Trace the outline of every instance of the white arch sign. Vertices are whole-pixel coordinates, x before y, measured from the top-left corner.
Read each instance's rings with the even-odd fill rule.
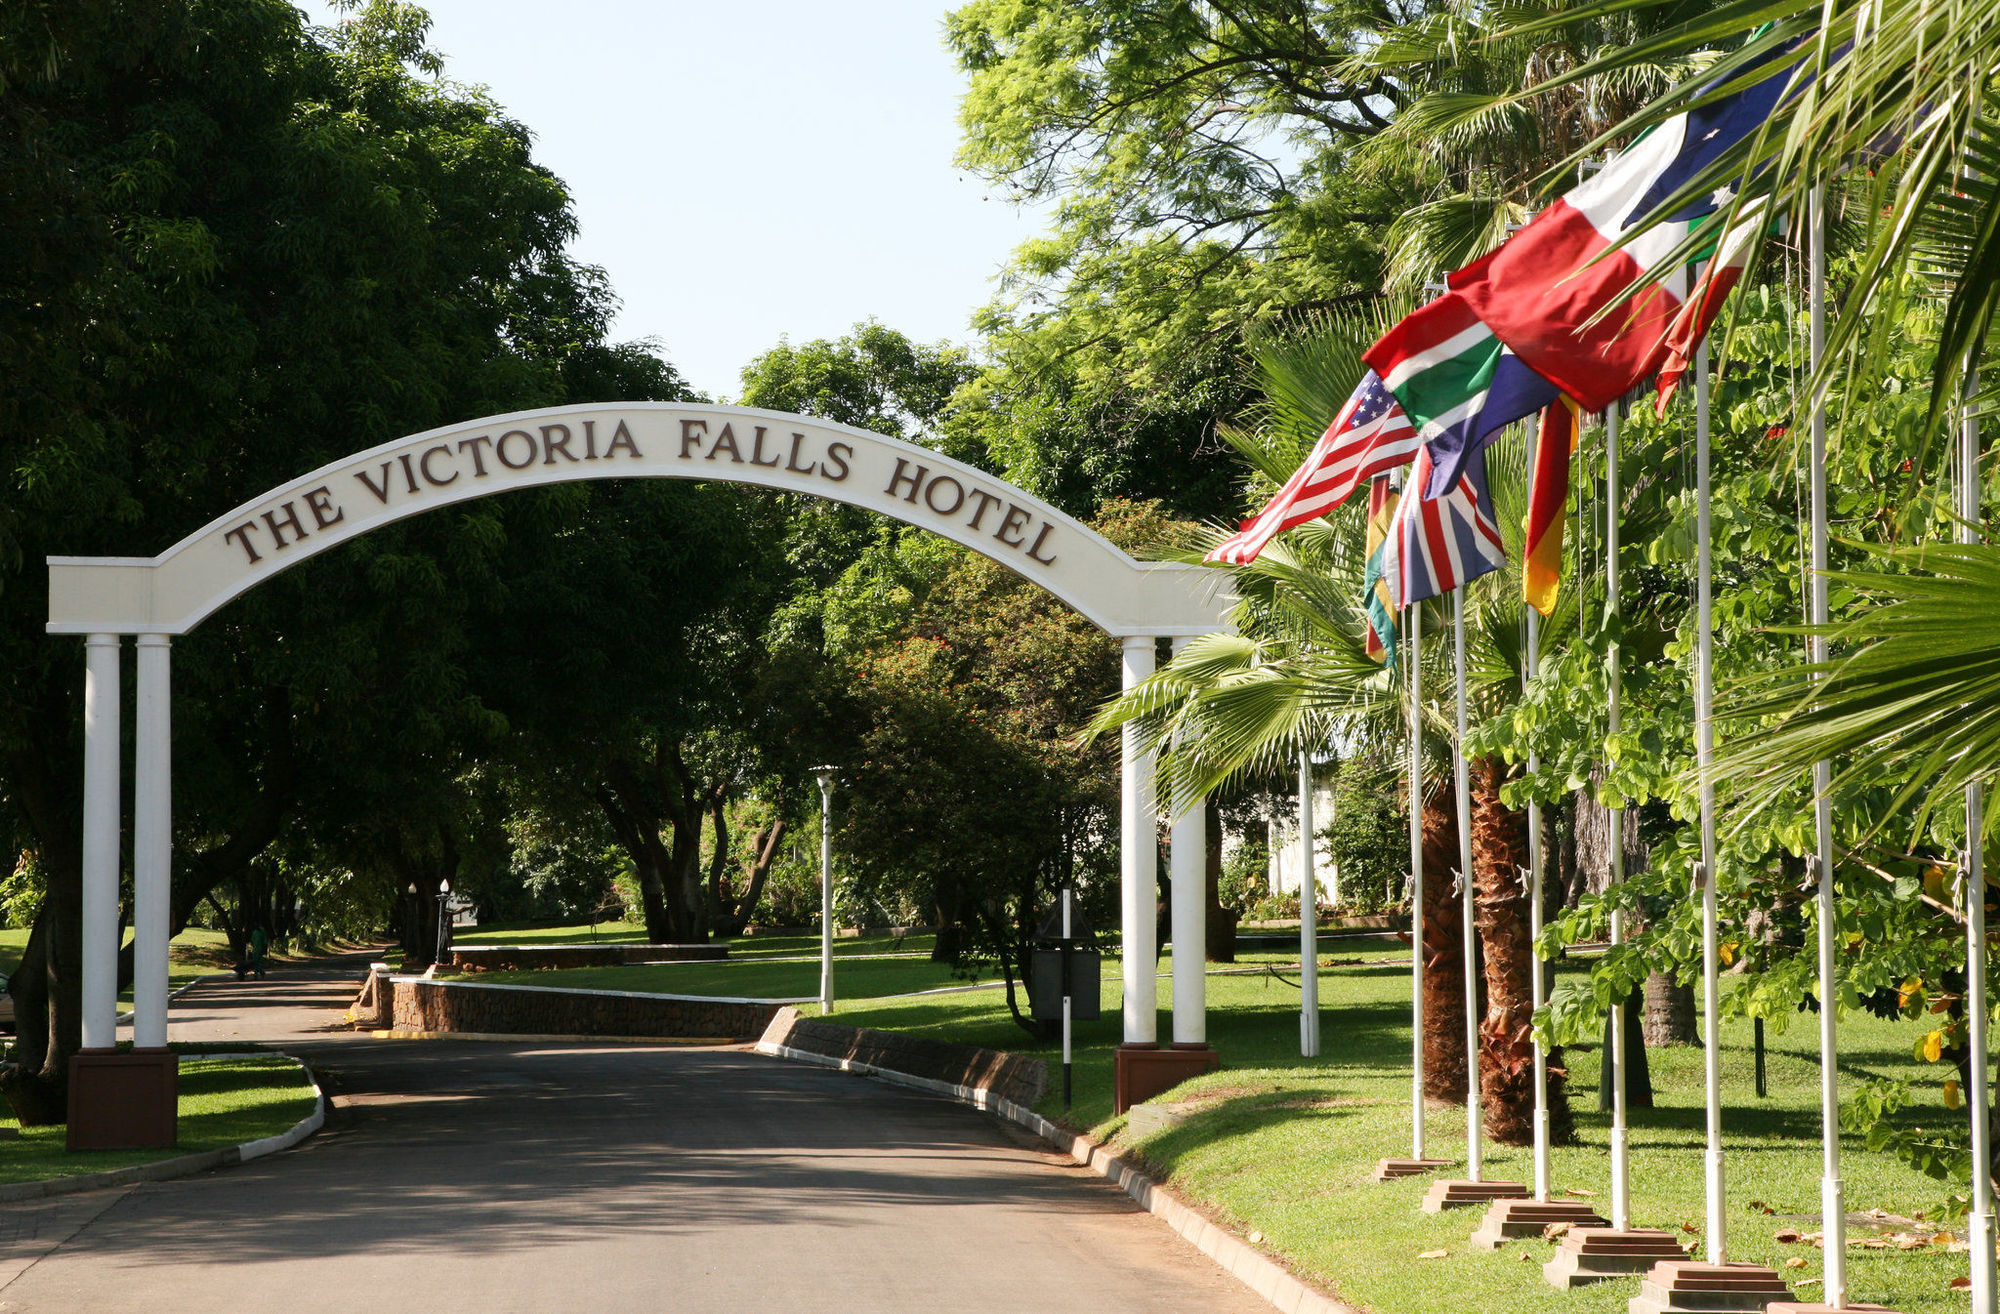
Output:
[[[296,563],[395,520],[493,493],[581,479],[651,477],[724,480],[850,503],[934,532],[1007,565],[1122,641],[1122,675],[1128,689],[1153,671],[1156,638],[1198,636],[1227,627],[1226,573],[1192,566],[1137,561],[1093,530],[1017,487],[928,449],[853,427],[757,409],[681,403],[629,403],[530,410],[434,429],[332,463],[236,508],[152,558],[50,557],[49,633],[86,636],[83,900],[82,1044],[69,1077],[72,1148],[129,1148],[173,1143],[175,1059],[167,1044],[167,945],[171,855],[170,637],[187,633],[228,602]],[[1128,1091],[1127,1072],[1207,1063],[1201,954],[1185,950],[1175,956],[1174,1047],[1156,1045],[1154,918],[1157,819],[1153,759],[1128,726],[1122,750],[1121,844],[1125,1041],[1119,1052],[1119,1091]],[[133,816],[134,1049],[115,1050],[121,839],[121,668],[125,634],[138,636]],[[1174,823],[1175,944],[1202,945],[1203,810],[1197,805]]]
[[[395,520],[492,493],[580,479],[654,477],[722,480],[791,491],[859,506],[942,535],[1000,562],[1041,586],[1115,637],[1203,635],[1223,627],[1229,600],[1217,591],[1224,574],[1186,565],[1138,562],[1082,523],[1009,483],[928,449],[850,426],[751,408],[673,403],[568,406],[512,413],[422,432],[326,466],[236,508],[152,558],[50,557],[50,633],[184,635],[224,604],[292,565]]]

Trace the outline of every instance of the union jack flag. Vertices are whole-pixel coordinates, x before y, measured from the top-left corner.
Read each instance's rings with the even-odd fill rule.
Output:
[[[1381,573],[1388,581],[1397,607],[1447,593],[1472,579],[1504,566],[1506,557],[1488,486],[1484,450],[1475,450],[1466,460],[1463,476],[1449,492],[1431,501],[1420,496],[1429,481],[1431,461],[1428,449],[1418,455],[1385,546]]]
[[[1328,513],[1344,503],[1363,482],[1409,463],[1421,446],[1415,428],[1375,371],[1366,371],[1360,383],[1302,465],[1258,516],[1242,522],[1238,532],[1207,555],[1206,561],[1237,565],[1254,561],[1273,536]]]

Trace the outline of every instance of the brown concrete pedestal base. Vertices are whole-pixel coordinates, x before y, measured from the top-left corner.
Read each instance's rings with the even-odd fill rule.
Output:
[[[1574,1227],[1605,1227],[1608,1223],[1588,1205],[1579,1201],[1565,1200],[1538,1201],[1531,1199],[1503,1199],[1492,1202],[1479,1229],[1472,1234],[1471,1243],[1477,1248],[1497,1251],[1506,1240],[1542,1236],[1546,1228],[1553,1224],[1568,1224]]]
[[[1789,1301],[1792,1293],[1777,1272],[1762,1265],[1747,1263],[1713,1264],[1688,1260],[1661,1262],[1644,1276],[1639,1294],[1629,1299],[1628,1314],[1706,1314],[1710,1311],[1762,1311],[1774,1301]]]
[[[70,1059],[66,1148],[72,1151],[89,1150],[169,1148],[177,1144],[178,1086],[178,1055],[166,1049],[129,1051],[85,1050]]]
[[[1562,1238],[1555,1256],[1543,1265],[1544,1278],[1554,1287],[1566,1289],[1643,1273],[1662,1262],[1685,1260],[1685,1253],[1674,1234],[1654,1229],[1630,1229],[1621,1231],[1608,1227],[1572,1228]]]
[[[1425,1195],[1421,1208],[1425,1213],[1439,1213],[1446,1209],[1483,1204],[1496,1200],[1521,1197],[1527,1194],[1525,1186],[1518,1182],[1500,1181],[1473,1181],[1461,1179],[1445,1179],[1434,1182]]]
[[[1382,1181],[1425,1175],[1445,1167],[1453,1166],[1454,1162],[1440,1159],[1385,1158],[1379,1161],[1373,1175],[1375,1180]]]
[[[1114,1114],[1123,1113],[1133,1105],[1145,1102],[1191,1078],[1219,1068],[1219,1054],[1207,1044],[1190,1045],[1153,1046],[1128,1044],[1119,1046],[1114,1055]]]

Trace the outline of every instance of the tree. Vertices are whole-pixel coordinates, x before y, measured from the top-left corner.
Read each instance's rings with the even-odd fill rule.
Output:
[[[600,276],[562,255],[575,224],[562,184],[530,159],[526,132],[481,95],[439,80],[418,9],[375,2],[335,32],[308,32],[297,11],[275,0],[90,0],[57,6],[15,6],[0,14],[0,168],[10,183],[0,204],[0,359],[8,496],[0,500],[0,567],[16,578],[0,594],[0,751],[7,806],[18,819],[46,888],[27,956],[9,984],[21,1020],[17,1060],[0,1083],[26,1122],[62,1118],[67,1059],[79,1042],[78,666],[76,646],[43,635],[40,561],[49,552],[123,554],[161,550],[220,510],[336,455],[451,419],[567,400],[592,377],[665,368],[602,341],[610,304]],[[373,797],[420,807],[423,792],[376,790],[367,773],[449,760],[494,725],[464,684],[462,623],[511,507],[487,503],[402,524],[308,563],[234,604],[176,646],[178,772],[176,925],[267,848],[297,816],[304,781],[351,780],[354,811]]]

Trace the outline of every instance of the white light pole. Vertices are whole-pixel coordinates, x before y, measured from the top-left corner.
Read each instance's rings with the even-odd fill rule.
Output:
[[[440,880],[437,894],[438,910],[438,926],[434,962],[442,968],[446,944],[446,937],[449,920],[450,883],[447,877]]]
[[[1300,911],[1301,959],[1301,1000],[1300,1037],[1302,1057],[1318,1057],[1320,1049],[1320,1022],[1317,983],[1317,935],[1316,912],[1317,884],[1313,830],[1312,772],[1310,752],[1302,747],[1299,758],[1299,821],[1303,858]]]
[[[822,798],[821,866],[822,870],[822,950],[820,999],[823,1015],[830,1015],[833,1008],[833,942],[834,938],[831,827],[831,808],[837,768],[829,766],[812,767],[812,773],[818,782]]]

